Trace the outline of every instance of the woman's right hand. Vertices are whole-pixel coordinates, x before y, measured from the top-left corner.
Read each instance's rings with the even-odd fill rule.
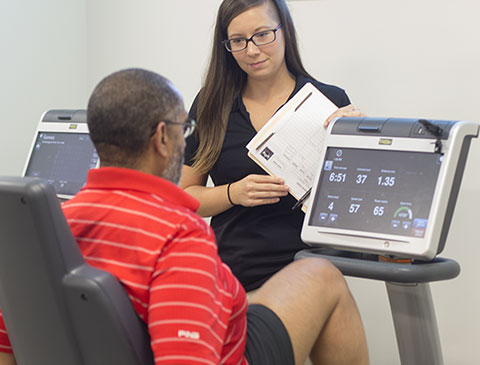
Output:
[[[236,205],[241,205],[247,207],[252,207],[261,205],[272,204],[279,202],[280,198],[289,194],[289,187],[284,184],[284,180],[280,178],[267,175],[260,175],[252,174],[234,183],[230,184],[230,200]]]

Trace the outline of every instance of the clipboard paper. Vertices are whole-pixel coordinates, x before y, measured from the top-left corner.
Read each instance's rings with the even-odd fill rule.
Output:
[[[339,108],[334,104],[311,83],[308,83],[274,115],[246,146],[248,150],[248,156],[271,175],[281,177],[290,188],[290,193],[298,200],[312,186],[318,163],[321,159],[321,153],[327,131],[323,126],[324,120]],[[309,199],[303,205],[304,210]]]

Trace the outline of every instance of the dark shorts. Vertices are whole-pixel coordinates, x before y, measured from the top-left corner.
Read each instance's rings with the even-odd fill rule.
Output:
[[[292,345],[289,336],[285,327],[278,316],[268,308],[262,305],[257,304],[253,304],[248,306],[247,315],[247,338],[246,343],[245,356],[250,365],[294,365],[294,357]]]

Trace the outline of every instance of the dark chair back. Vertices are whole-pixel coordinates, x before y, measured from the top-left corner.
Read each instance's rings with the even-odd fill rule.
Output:
[[[0,306],[18,364],[89,364],[154,364],[148,332],[144,323],[137,315],[125,291],[117,279],[109,273],[89,266],[84,260],[62,212],[53,187],[44,180],[30,178],[0,178]]]

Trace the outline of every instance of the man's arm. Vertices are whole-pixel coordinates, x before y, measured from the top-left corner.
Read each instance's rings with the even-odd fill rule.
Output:
[[[16,363],[14,356],[11,354],[12,350],[11,346],[6,330],[1,311],[0,312],[0,365],[11,365]]]
[[[12,354],[0,352],[0,365],[16,365],[16,362],[14,357]]]

